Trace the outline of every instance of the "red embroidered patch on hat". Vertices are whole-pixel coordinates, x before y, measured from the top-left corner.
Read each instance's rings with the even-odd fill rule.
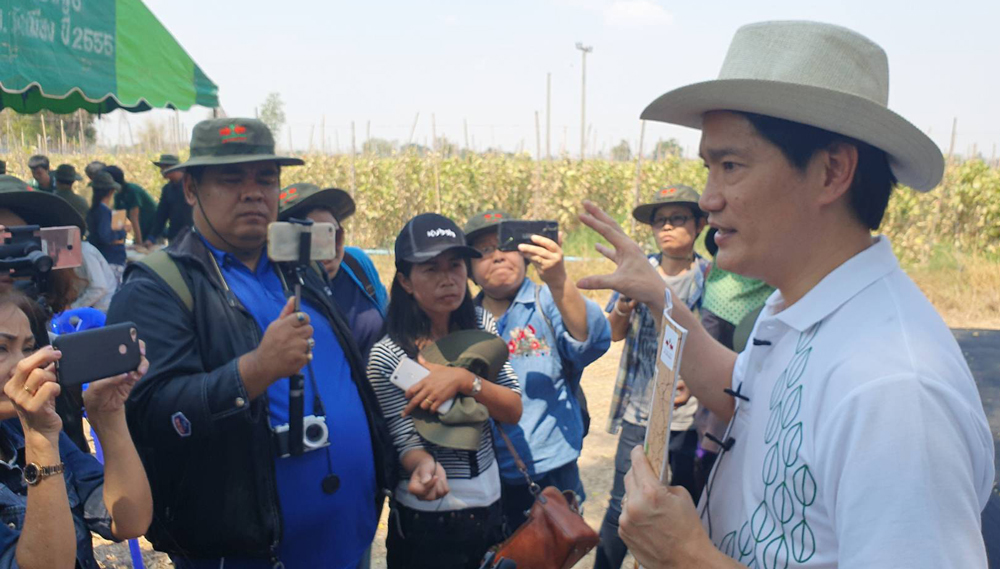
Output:
[[[246,126],[231,124],[230,126],[221,128],[218,133],[222,138],[222,143],[224,144],[232,142],[247,142],[246,131]]]
[[[297,192],[297,188],[293,187],[284,192],[279,195],[279,200],[283,202],[296,197]]]
[[[671,194],[676,193],[677,189],[675,187],[671,187],[669,188],[661,189],[659,193],[662,196]]]
[[[486,221],[491,221],[501,219],[504,217],[501,213],[488,213],[483,216]]]

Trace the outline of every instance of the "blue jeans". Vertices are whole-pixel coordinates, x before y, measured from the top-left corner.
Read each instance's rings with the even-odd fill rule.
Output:
[[[646,428],[623,421],[615,458],[615,474],[608,507],[600,531],[600,541],[596,554],[595,569],[620,569],[628,548],[618,535],[618,520],[621,513],[621,501],[625,493],[624,478],[631,466],[630,454],[633,448],[644,443]],[[694,496],[693,477],[694,458],[697,445],[697,434],[695,430],[681,432],[675,431],[671,432],[669,460],[673,475],[672,484],[686,487]]]
[[[508,536],[524,523],[527,519],[526,513],[532,506],[534,502],[534,497],[531,493],[527,482],[522,479],[515,482],[501,479],[503,507],[507,532]],[[561,491],[573,490],[577,495],[581,505],[586,498],[576,459],[547,473],[533,480],[542,489],[553,485]]]

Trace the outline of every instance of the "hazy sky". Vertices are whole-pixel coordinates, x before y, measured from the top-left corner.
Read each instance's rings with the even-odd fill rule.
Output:
[[[252,115],[270,91],[282,94],[295,148],[320,147],[320,125],[325,115],[327,148],[348,150],[351,120],[355,121],[359,147],[370,121],[371,136],[406,141],[416,114],[420,114],[414,142],[430,140],[433,113],[438,134],[463,144],[463,119],[478,149],[491,146],[535,152],[535,111],[540,111],[543,150],[545,143],[545,73],[552,73],[551,152],[579,153],[581,57],[576,41],[594,47],[587,60],[587,122],[598,151],[628,138],[634,150],[639,136],[641,109],[662,93],[685,84],[716,77],[733,32],[742,24],[769,19],[810,19],[845,25],[873,39],[887,50],[890,64],[890,106],[926,131],[947,151],[953,117],[958,117],[957,153],[966,153],[974,143],[987,158],[1000,140],[997,61],[1000,54],[1000,1],[855,0],[812,2],[806,0],[740,1],[583,0],[387,2],[216,0],[145,0],[148,5],[219,87],[222,106],[230,116]],[[647,151],[658,138],[677,137],[689,151],[698,145],[697,131],[648,122],[646,134]],[[101,132],[112,138],[119,132],[117,113],[106,116]],[[187,129],[207,114],[205,109],[197,108],[180,116]],[[163,112],[129,116],[133,129],[146,119],[163,120]],[[288,132],[282,132],[278,144],[288,145]]]

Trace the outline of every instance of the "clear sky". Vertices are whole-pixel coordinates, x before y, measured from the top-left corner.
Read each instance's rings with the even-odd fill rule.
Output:
[[[545,148],[545,74],[552,73],[551,147],[554,154],[564,148],[576,156],[580,143],[581,53],[574,48],[577,41],[594,47],[587,60],[587,118],[590,149],[606,150],[624,138],[637,147],[640,111],[660,94],[678,86],[716,77],[733,32],[742,24],[769,19],[810,19],[845,25],[873,39],[887,51],[890,64],[890,106],[924,130],[947,152],[953,116],[958,118],[957,153],[965,153],[974,145],[989,159],[994,144],[1000,145],[1000,72],[1000,1],[861,0],[687,1],[639,0],[371,1],[145,0],[150,8],[219,87],[222,106],[230,116],[251,116],[270,91],[281,93],[295,148],[320,147],[320,126],[325,117],[327,148],[348,150],[351,121],[355,121],[359,148],[370,122],[370,136],[407,141],[416,113],[420,114],[413,142],[430,141],[432,113],[439,133],[462,145],[464,120],[478,150],[491,146],[535,152],[535,111],[539,111]],[[698,143],[697,131],[648,122],[646,150],[659,138],[677,137],[690,155]],[[197,108],[180,116],[186,129],[206,115],[206,109]],[[116,136],[119,120],[114,112],[103,120],[102,134]],[[129,117],[133,128],[146,119],[162,120],[164,112]],[[288,132],[282,132],[278,144],[288,146]]]

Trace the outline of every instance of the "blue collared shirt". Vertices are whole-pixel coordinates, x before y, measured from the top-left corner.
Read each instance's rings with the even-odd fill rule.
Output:
[[[505,425],[504,430],[511,439],[534,479],[579,458],[582,446],[583,426],[581,410],[572,390],[583,369],[606,352],[611,342],[609,325],[598,304],[586,300],[588,335],[585,341],[577,341],[568,332],[548,286],[539,287],[527,277],[507,310],[497,321],[499,335],[507,342],[510,353],[509,359],[522,387],[522,416],[517,426]],[[502,478],[515,483],[523,479],[505,445],[497,444],[496,452]]]
[[[355,567],[374,538],[377,521],[373,497],[376,492],[375,469],[368,422],[358,390],[351,378],[351,369],[333,329],[322,313],[303,301],[302,310],[310,316],[315,342],[313,368],[316,374],[315,381],[310,380],[307,367],[300,372],[306,377],[304,399],[305,415],[314,414],[313,403],[316,386],[325,411],[331,446],[294,457],[276,458],[275,469],[284,527],[278,554],[286,567],[321,567],[340,568]],[[252,315],[263,333],[271,322],[276,320],[286,302],[285,289],[275,269],[266,256],[262,256],[255,271],[205,241],[232,292]],[[267,389],[271,427],[288,423],[289,380],[283,377]],[[321,482],[329,473],[328,462],[341,483],[339,489],[332,495],[322,492]],[[226,558],[226,568],[272,567],[265,561]],[[204,567],[219,567],[216,560]]]
[[[77,566],[87,569],[94,569],[98,567],[93,555],[91,530],[108,539],[114,539],[111,530],[111,520],[103,501],[103,468],[93,456],[80,451],[64,432],[59,433],[59,451],[61,460],[65,465],[64,478],[77,541]],[[27,487],[22,480],[24,463],[24,436],[19,420],[15,418],[0,422],[0,443],[9,462],[0,461],[0,569],[17,568],[16,555],[17,544],[23,527],[27,504]]]

